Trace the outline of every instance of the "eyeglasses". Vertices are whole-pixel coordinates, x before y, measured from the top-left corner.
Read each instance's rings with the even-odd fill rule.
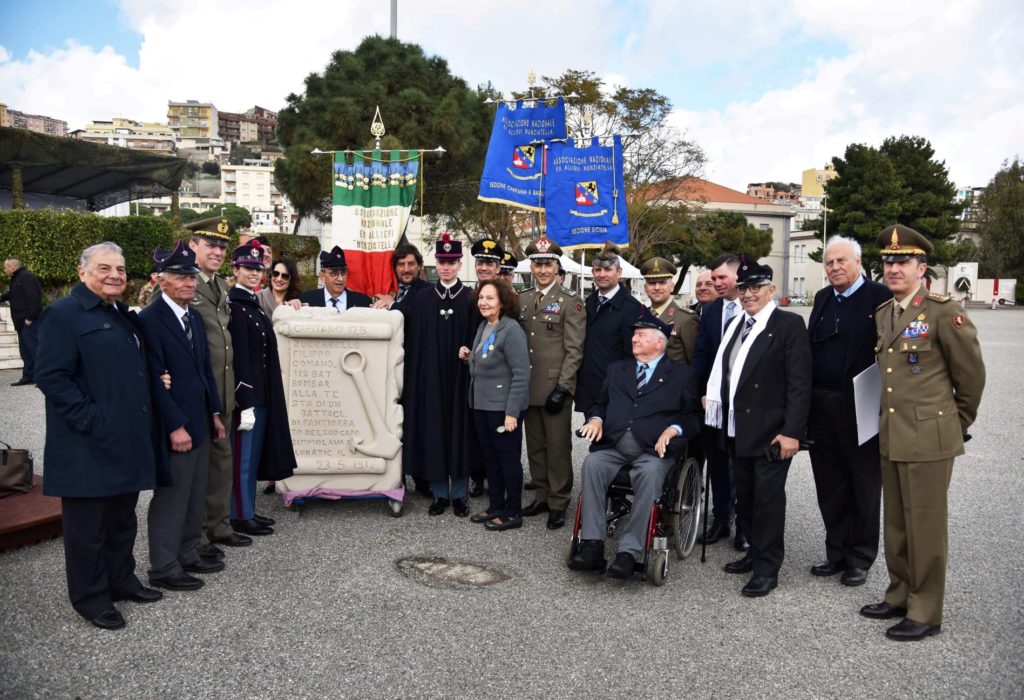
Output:
[[[763,288],[770,286],[771,282],[765,282],[751,285],[743,284],[739,284],[735,287],[740,296],[751,293],[756,295]]]
[[[321,271],[327,276],[333,278],[342,277],[347,274],[347,270],[344,270],[328,268]]]
[[[275,270],[271,272],[271,278],[280,278],[284,281],[290,280],[290,273],[286,272],[282,272]]]

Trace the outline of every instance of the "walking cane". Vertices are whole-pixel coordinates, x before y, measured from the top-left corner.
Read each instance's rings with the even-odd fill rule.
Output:
[[[703,523],[701,559],[701,563],[706,563],[706,539],[708,523],[708,512],[710,481],[710,465],[705,458],[704,502]]]

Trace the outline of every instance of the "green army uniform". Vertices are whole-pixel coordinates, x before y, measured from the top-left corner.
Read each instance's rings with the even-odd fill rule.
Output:
[[[672,333],[668,340],[665,353],[673,361],[689,365],[694,356],[699,325],[699,318],[694,312],[681,307],[670,298],[662,306],[655,308],[653,302],[650,308],[653,314],[660,320],[672,326]],[[655,257],[644,262],[640,270],[646,282],[651,283],[672,280],[678,272],[676,266],[665,258]]]
[[[581,363],[586,330],[586,313],[579,297],[555,281],[545,294],[531,287],[519,293],[520,323],[527,336],[531,367],[529,402],[524,427],[531,478],[537,487],[536,504],[546,504],[553,511],[565,511],[570,501],[573,483],[571,428],[571,395],[557,415],[548,414],[544,405],[557,386],[563,387],[570,395],[575,392],[576,376]],[[531,259],[556,259],[560,253],[557,246],[542,237],[526,250]],[[538,243],[543,250],[537,251]]]
[[[878,341],[875,349],[882,385],[879,441],[883,490],[885,555],[890,581],[884,601],[906,611],[906,619],[938,627],[942,621],[948,546],[948,522],[947,499],[954,458],[964,453],[963,435],[975,419],[985,383],[985,370],[976,330],[959,303],[944,295],[932,294],[923,286],[900,302],[892,298],[878,307],[875,313]],[[894,227],[881,235],[879,245],[884,259],[891,261],[907,249],[909,234]],[[925,250],[931,245],[922,237]]]
[[[153,297],[155,291],[159,289],[158,285],[154,281],[150,280],[140,289],[137,299],[137,305],[140,309],[145,308]]]

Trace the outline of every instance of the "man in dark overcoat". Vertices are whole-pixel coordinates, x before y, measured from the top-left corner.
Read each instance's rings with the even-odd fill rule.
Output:
[[[587,327],[582,360],[576,383],[575,410],[587,414],[591,404],[597,397],[604,381],[609,363],[630,358],[633,329],[633,324],[641,314],[642,306],[620,282],[622,272],[619,247],[607,242],[600,252],[596,254],[592,262],[595,289],[586,299],[584,304],[587,316]]]
[[[299,296],[300,302],[309,306],[335,308],[339,314],[350,308],[372,306],[370,297],[354,290],[346,290],[348,268],[344,252],[339,246],[334,246],[331,251],[322,251],[319,257],[321,269],[319,275],[324,287],[303,292]]]
[[[222,409],[211,367],[206,335],[201,317],[189,305],[196,293],[198,269],[195,252],[180,241],[172,251],[156,251],[154,257],[162,293],[139,314],[145,335],[153,386],[169,448],[169,460],[173,484],[156,488],[148,512],[148,525],[150,560],[149,581],[151,585],[172,590],[195,590],[204,584],[190,573],[213,573],[224,569],[224,563],[217,557],[201,556],[198,549],[203,526],[210,444],[225,439],[225,429],[220,417]],[[165,371],[171,375],[173,385],[167,390],[157,375]]]
[[[125,262],[120,247],[108,242],[88,247],[81,255],[78,270],[80,281],[65,298],[52,303],[40,317],[40,348],[35,379],[46,400],[45,494],[62,498],[64,546],[69,596],[74,610],[98,627],[108,629],[124,628],[125,620],[112,603],[126,599],[144,603],[161,599],[161,592],[143,586],[136,575],[133,551],[137,530],[136,508],[139,492],[170,483],[163,445],[165,437],[155,415],[142,331],[136,315],[118,300],[127,285]]]
[[[875,328],[874,309],[893,295],[885,286],[866,278],[862,273],[860,245],[854,240],[836,236],[825,247],[824,262],[829,285],[816,294],[808,325],[813,361],[812,407],[808,424],[809,450],[819,505],[825,527],[825,560],[811,567],[812,575],[821,576],[840,574],[841,583],[850,587],[863,584],[878,552],[881,493],[881,477],[877,436],[859,444],[853,379],[874,363]]]
[[[13,387],[33,384],[35,359],[38,345],[38,336],[36,323],[42,311],[42,297],[41,286],[36,276],[24,267],[18,259],[11,258],[4,262],[4,272],[10,279],[10,287],[0,298],[0,302],[9,302],[12,321],[18,336],[19,351],[23,364],[21,378],[12,384]]]

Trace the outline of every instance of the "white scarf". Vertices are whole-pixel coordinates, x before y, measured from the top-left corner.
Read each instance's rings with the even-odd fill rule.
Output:
[[[707,386],[706,396],[707,400],[705,415],[705,423],[710,426],[721,429],[722,425],[722,371],[725,352],[731,341],[745,323],[744,315],[736,315],[737,322],[731,324],[726,330],[718,349]],[[730,409],[729,411],[727,436],[735,437],[735,392],[749,351],[757,337],[767,325],[766,321],[776,307],[774,301],[769,301],[763,309],[755,315],[764,318],[763,322],[755,323],[747,337],[740,347],[735,363],[731,370],[728,391]]]

